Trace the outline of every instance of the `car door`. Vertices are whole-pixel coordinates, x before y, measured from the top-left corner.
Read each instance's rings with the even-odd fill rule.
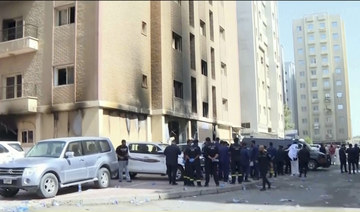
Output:
[[[66,152],[74,152],[74,157],[70,157],[66,158],[67,162],[67,163],[64,168],[64,183],[65,183],[87,179],[88,177],[87,169],[85,163],[85,157],[83,153],[82,144],[81,146],[81,141],[78,141],[74,142],[70,142],[67,147]]]
[[[10,155],[9,150],[5,148],[1,143],[0,146],[0,164],[3,163],[4,163],[10,160]]]
[[[128,167],[130,172],[139,173],[164,173],[163,169],[164,165],[164,155],[161,151],[160,148],[157,148],[156,145],[151,144],[137,143],[131,143],[133,144],[129,144],[129,148],[130,154],[129,163]]]
[[[99,165],[98,162],[102,155],[98,153],[100,153],[100,151],[99,142],[97,142],[93,140],[87,140],[82,142],[84,153],[85,165],[87,170],[88,176],[89,178],[93,178],[96,177],[98,165]]]

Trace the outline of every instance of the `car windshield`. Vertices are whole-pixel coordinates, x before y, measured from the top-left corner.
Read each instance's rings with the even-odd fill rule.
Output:
[[[168,145],[169,144],[157,144],[163,149],[165,149]]]
[[[18,151],[19,152],[23,152],[24,151],[20,145],[16,143],[12,143],[8,144],[10,146],[14,149]]]
[[[47,157],[56,158],[60,157],[65,145],[65,142],[59,141],[50,141],[48,142],[43,142],[37,143],[34,147],[30,149],[26,156],[27,157]]]

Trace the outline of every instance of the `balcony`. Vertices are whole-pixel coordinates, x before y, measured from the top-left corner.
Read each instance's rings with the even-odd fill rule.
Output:
[[[11,56],[16,55],[24,54],[37,51],[38,49],[38,30],[36,26],[30,24],[26,24],[21,26],[9,28],[2,29],[0,35],[0,58],[3,58]]]
[[[37,84],[27,84],[22,84],[3,87],[0,87],[0,115],[11,114],[19,114],[36,113],[37,111]]]

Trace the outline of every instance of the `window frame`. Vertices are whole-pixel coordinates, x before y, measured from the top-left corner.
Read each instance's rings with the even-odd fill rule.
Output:
[[[69,65],[65,66],[62,66],[54,67],[53,80],[54,81],[53,84],[54,87],[65,86],[71,85],[75,84],[75,69],[74,65]],[[59,70],[62,70],[65,69],[66,79],[66,80],[65,84],[59,84]],[[72,76],[70,77],[71,72],[72,72]]]

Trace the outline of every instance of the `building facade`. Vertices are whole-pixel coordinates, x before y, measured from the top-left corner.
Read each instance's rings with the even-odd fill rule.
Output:
[[[351,137],[351,131],[350,108],[348,82],[348,76],[344,25],[342,19],[337,15],[330,15],[326,13],[307,15],[304,18],[293,21],[293,35],[297,88],[298,118],[299,137],[310,137],[315,142],[344,142]]]
[[[237,6],[238,22],[239,58],[241,101],[241,109],[242,135],[246,136],[263,137],[284,137],[284,126],[283,93],[281,63],[281,53],[279,41],[278,24],[278,11],[276,2],[258,1],[238,1]]]
[[[229,140],[240,125],[238,91],[231,93],[226,88],[239,85],[232,79],[238,79],[237,49],[225,48],[236,41],[236,30],[232,30],[231,24],[236,23],[236,8],[229,2],[192,2],[192,8],[188,2],[172,1],[165,2],[67,1],[45,1],[11,2],[0,2],[1,35],[0,50],[0,139],[21,140],[25,146],[42,139],[57,137],[76,136],[108,136],[117,146],[122,138],[131,141],[166,141],[173,131],[181,142],[195,135],[214,135]],[[207,39],[201,37],[203,21],[206,26]],[[209,76],[203,77],[202,70],[207,71],[204,67],[209,67]],[[191,50],[196,53],[190,57]],[[223,76],[223,71],[229,75]],[[214,71],[215,79],[211,75]]]
[[[295,69],[295,64],[292,62],[285,62],[284,75],[284,80],[283,78],[284,84],[284,103],[286,107],[290,110],[291,114],[291,121],[294,125],[294,129],[298,129],[298,122],[297,117],[298,119],[297,102],[296,86]]]

